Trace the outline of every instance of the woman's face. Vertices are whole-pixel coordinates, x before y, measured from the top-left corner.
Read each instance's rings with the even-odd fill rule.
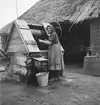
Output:
[[[52,30],[51,27],[47,27],[47,30],[49,34],[53,31]]]

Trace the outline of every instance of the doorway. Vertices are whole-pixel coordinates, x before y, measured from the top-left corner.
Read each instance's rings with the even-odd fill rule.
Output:
[[[61,24],[62,32],[62,36],[60,40],[63,47],[65,51],[64,58],[65,64],[72,64],[83,65],[84,59],[85,54],[86,56],[87,49],[86,51],[87,47],[91,46],[90,45],[90,24],[89,20],[84,20],[86,21],[80,22],[77,24],[70,23],[69,21],[59,22],[60,26]]]

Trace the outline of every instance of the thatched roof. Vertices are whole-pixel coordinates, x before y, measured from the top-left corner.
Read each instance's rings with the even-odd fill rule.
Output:
[[[20,17],[18,18],[23,19],[24,19],[28,21],[35,22],[42,22],[42,21],[44,22],[59,21],[69,20],[70,22],[77,23],[86,19],[90,19],[95,17],[99,17],[98,16],[100,12],[100,0],[41,0],[37,3],[26,12]]]
[[[0,30],[0,36],[8,35],[10,33],[13,23],[12,21],[11,23],[10,23],[6,25],[2,28]]]
[[[99,16],[100,10],[100,0],[41,0],[38,2],[32,7],[21,16],[20,15],[19,19],[23,19],[27,21],[28,22],[34,23],[47,22],[59,21],[59,22],[67,20],[71,21],[69,22],[77,23],[86,19],[89,19],[94,18]],[[3,32],[8,33],[10,29],[8,24],[7,26],[3,27],[0,31],[1,34]]]

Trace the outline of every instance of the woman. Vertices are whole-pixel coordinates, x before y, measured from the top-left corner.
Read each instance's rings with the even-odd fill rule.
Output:
[[[39,42],[42,43],[49,45],[48,54],[48,67],[50,71],[49,74],[50,72],[49,76],[50,74],[50,78],[55,79],[59,79],[59,77],[60,71],[61,73],[64,68],[63,55],[63,51],[64,51],[59,41],[59,40],[58,36],[53,27],[54,26],[48,25],[46,29],[47,29],[48,35],[47,33],[48,37],[48,40],[43,40],[39,39]]]

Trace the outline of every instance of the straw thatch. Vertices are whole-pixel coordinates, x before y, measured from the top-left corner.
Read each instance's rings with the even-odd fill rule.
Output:
[[[86,19],[89,19],[94,18],[99,16],[100,10],[100,0],[41,0],[38,2],[32,7],[21,16],[20,15],[19,19],[23,19],[27,21],[28,22],[34,23],[47,22],[59,21],[60,22],[67,20],[71,21],[69,22],[77,23]],[[0,32],[0,36],[1,34],[2,33],[9,33],[9,29],[10,30],[12,25],[11,24],[13,23],[10,23],[10,27],[9,24],[1,29]]]
[[[13,24],[13,22],[10,23],[6,25],[2,28],[1,28],[0,32],[0,36],[9,35],[10,32]]]
[[[94,18],[99,16],[100,8],[100,0],[41,0],[37,3],[21,16],[18,18],[23,19],[24,19],[28,21],[35,22],[43,22],[41,21],[46,22],[59,21],[69,20],[70,22],[77,23],[86,19],[89,19]]]

